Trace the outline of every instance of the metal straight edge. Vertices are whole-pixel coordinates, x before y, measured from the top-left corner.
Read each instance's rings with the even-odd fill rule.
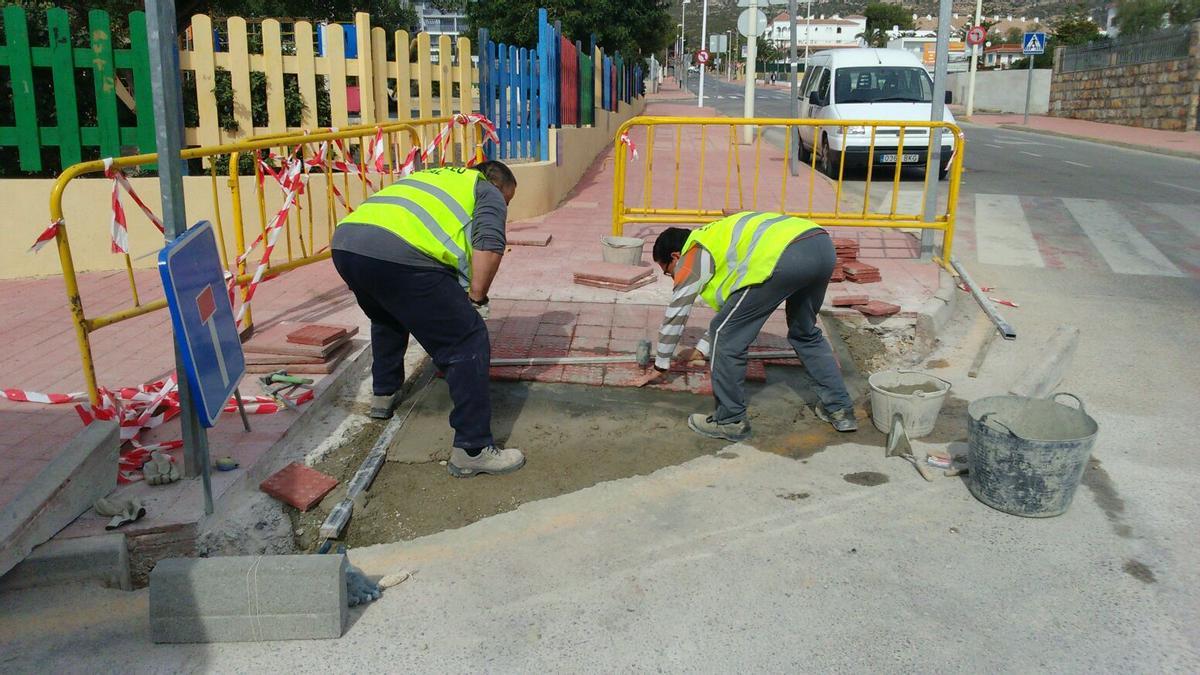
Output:
[[[436,371],[433,367],[427,366],[419,384],[413,390],[417,392],[408,408],[402,416],[393,416],[375,442],[348,485],[346,495],[332,510],[320,527],[319,536],[324,539],[335,539],[341,535],[352,514],[355,501],[361,493],[368,489],[386,460],[388,448],[428,390]]]
[[[1008,340],[1016,339],[1015,329],[1000,315],[993,302],[985,296],[955,256],[951,256],[949,262],[969,290],[980,307],[996,327],[1002,337]]]

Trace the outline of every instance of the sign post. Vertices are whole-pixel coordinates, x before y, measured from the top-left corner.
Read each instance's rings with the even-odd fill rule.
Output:
[[[974,97],[977,65],[979,54],[979,46],[985,42],[987,32],[981,24],[982,0],[976,0],[976,9],[973,27],[968,34],[967,40],[971,47],[971,58],[968,87],[966,116],[970,118],[973,114]]]
[[[1043,32],[1025,32],[1023,40],[1023,52],[1027,57],[1029,62],[1023,124],[1028,125],[1032,86],[1032,82],[1035,57],[1044,53],[1046,44],[1046,34]]]
[[[951,28],[952,0],[940,0],[939,25],[936,44],[933,85],[933,94],[931,102],[931,122],[940,122],[944,121],[945,99],[945,84],[947,76],[949,49],[949,39]],[[933,222],[936,218],[940,177],[942,127],[936,127],[931,130],[926,160],[927,164],[925,198],[923,213],[925,222]],[[932,257],[934,242],[933,230],[922,229],[920,252],[922,260],[928,260]]]
[[[707,29],[708,0],[703,0],[702,16],[701,45],[700,53],[704,53],[704,60],[699,60],[698,107],[703,107],[705,78],[707,67],[708,53],[704,48],[708,42]]]

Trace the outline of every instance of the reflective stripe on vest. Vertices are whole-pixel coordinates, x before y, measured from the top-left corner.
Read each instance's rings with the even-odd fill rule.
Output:
[[[469,285],[471,270],[472,233],[476,183],[483,175],[471,169],[440,168],[417,172],[378,191],[340,221],[339,225],[346,223],[374,225],[393,233],[418,250],[456,270],[464,287]]]
[[[694,246],[701,245],[713,255],[715,269],[713,276],[699,293],[711,307],[718,311],[732,293],[743,288],[762,283],[770,277],[785,248],[799,236],[819,227],[816,223],[801,218],[766,212],[740,212],[693,231],[685,243],[680,255],[684,255]]]

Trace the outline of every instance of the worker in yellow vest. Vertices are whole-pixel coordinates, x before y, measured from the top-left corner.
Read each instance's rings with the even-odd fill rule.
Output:
[[[490,346],[486,324],[488,293],[505,251],[507,208],[518,186],[512,171],[500,161],[486,161],[473,168],[440,168],[415,172],[373,194],[339,222],[331,243],[333,263],[371,322],[373,396],[370,416],[386,420],[393,414],[404,379],[404,358],[410,335],[419,342],[445,377],[454,404],[448,420],[456,433],[447,469],[456,477],[514,472],[526,461],[520,449],[496,447],[491,431],[491,408],[489,388]]]
[[[693,304],[698,296],[717,311],[703,340],[680,354],[681,360],[709,359],[716,409],[712,414],[692,414],[687,421],[690,428],[701,435],[737,442],[749,437],[751,431],[747,416],[744,387],[748,350],[772,312],[785,303],[789,341],[814,381],[820,402],[815,413],[842,433],[858,430],[853,405],[832,350],[816,322],[837,256],[828,232],[809,220],[768,212],[741,212],[694,230],[669,227],[656,238],[652,258],[674,282],[674,292],[660,330],[654,367],[639,384],[646,384],[665,378]]]

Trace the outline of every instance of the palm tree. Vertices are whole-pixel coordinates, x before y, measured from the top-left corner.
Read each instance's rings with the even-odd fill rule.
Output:
[[[886,46],[890,36],[886,31],[880,28],[869,28],[854,37],[864,42],[867,46],[881,48]]]

